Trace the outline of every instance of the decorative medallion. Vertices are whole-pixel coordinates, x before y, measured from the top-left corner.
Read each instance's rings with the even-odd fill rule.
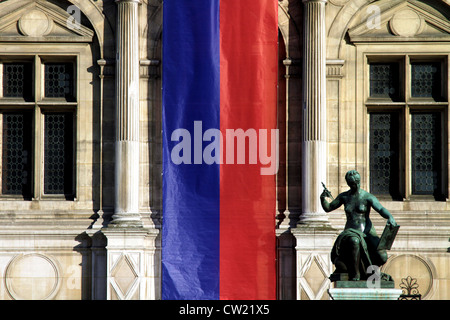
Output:
[[[408,37],[412,37],[417,35],[421,33],[425,26],[425,22],[423,18],[416,12],[410,9],[405,9],[396,13],[392,18],[389,23],[390,28],[393,33],[398,36]]]
[[[402,294],[418,294],[418,291],[412,290],[420,287],[420,293],[423,299],[424,298],[433,294],[433,279],[434,267],[430,261],[417,255],[407,254],[401,254],[390,258],[386,264],[382,267],[382,272],[390,274],[394,279],[396,288],[406,289]]]
[[[52,299],[58,292],[60,285],[60,272],[56,263],[47,256],[35,253],[29,254],[22,254],[15,257],[8,265],[5,272],[5,285],[8,292],[11,297],[16,300],[45,300]]]
[[[36,9],[34,9],[24,14],[18,21],[18,26],[22,34],[26,36],[35,37],[45,36],[45,35],[49,34],[52,28],[53,22],[45,13]]]

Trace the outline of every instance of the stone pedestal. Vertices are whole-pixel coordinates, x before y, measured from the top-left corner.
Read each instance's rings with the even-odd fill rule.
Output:
[[[395,285],[394,281],[384,281],[382,280],[377,283],[370,280],[363,280],[359,281],[339,281],[333,282],[334,288],[329,289],[328,292],[330,296],[333,300],[397,300],[402,293],[402,289],[395,289]]]
[[[333,288],[328,290],[330,297],[334,300],[398,300],[399,296],[401,295],[402,291],[401,289],[387,288]]]
[[[313,227],[310,225],[299,225],[299,227],[290,229],[296,240],[297,282],[297,300],[312,300],[329,299],[327,291],[330,287],[330,282],[329,277],[334,267],[331,261],[330,255],[331,249],[339,231],[326,225]]]
[[[160,271],[158,265],[155,261],[160,254],[160,249],[157,240],[159,231],[154,229],[136,228],[104,228],[102,231],[107,241],[106,252],[106,299],[111,300],[149,300],[160,299]]]

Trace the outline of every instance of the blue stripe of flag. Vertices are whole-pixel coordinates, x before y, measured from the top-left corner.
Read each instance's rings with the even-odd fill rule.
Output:
[[[164,4],[163,21],[163,190],[162,269],[162,299],[219,299],[219,218],[220,204],[219,165],[195,164],[174,164],[171,160],[171,151],[178,141],[171,141],[171,135],[174,130],[181,128],[189,130],[194,146],[194,121],[201,121],[203,131],[212,128],[220,129],[220,59],[219,26],[219,0],[197,1],[198,0],[180,1],[166,0]],[[194,149],[192,148],[192,162],[194,159]]]

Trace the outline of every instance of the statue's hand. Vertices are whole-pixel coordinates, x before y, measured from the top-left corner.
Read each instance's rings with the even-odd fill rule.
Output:
[[[331,192],[327,189],[325,189],[322,193],[320,197],[323,198],[327,198],[325,197],[332,198]]]
[[[394,216],[390,216],[388,219],[387,223],[388,223],[393,226],[396,226],[397,224],[394,218],[392,217]]]

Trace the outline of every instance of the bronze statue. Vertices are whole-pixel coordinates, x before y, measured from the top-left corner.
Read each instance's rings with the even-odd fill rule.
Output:
[[[365,191],[360,188],[360,176],[357,171],[354,170],[347,172],[345,178],[350,190],[340,194],[329,203],[325,198],[327,197],[332,198],[331,194],[324,185],[324,190],[320,197],[321,202],[323,209],[327,212],[333,211],[343,205],[346,214],[347,220],[344,231],[337,238],[331,252],[331,259],[336,268],[335,273],[329,278],[333,281],[342,278],[335,277],[348,274],[348,280],[363,280],[368,278],[367,270],[369,266],[380,266],[386,263],[388,257],[385,246],[379,246],[380,240],[376,233],[369,216],[371,208],[378,212],[383,218],[387,219],[387,227],[396,227],[397,223],[389,211],[383,207],[375,196]],[[390,276],[386,275],[388,279],[389,280]]]

